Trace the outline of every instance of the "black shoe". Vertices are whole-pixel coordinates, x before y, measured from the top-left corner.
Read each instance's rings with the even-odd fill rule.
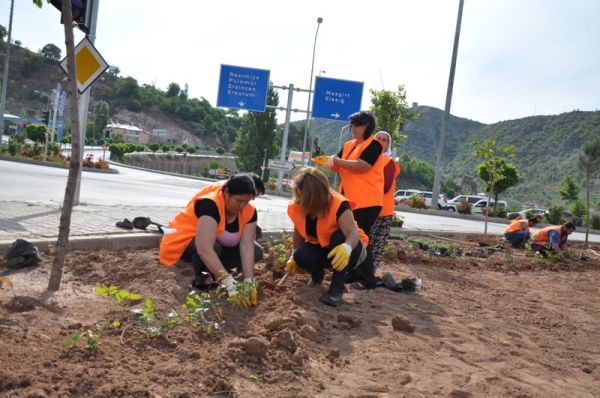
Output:
[[[329,292],[327,293],[321,297],[321,301],[325,304],[332,306],[337,306],[341,303],[342,297],[342,292],[336,293],[338,292]]]
[[[134,227],[132,222],[126,218],[123,221],[119,222],[116,223],[116,226],[122,228],[130,230],[134,229],[132,228]]]
[[[356,281],[351,283],[351,287],[356,290],[366,290],[366,288],[360,281]]]
[[[318,280],[311,278],[307,285],[311,287],[315,287],[321,285],[322,281],[322,279],[320,280]]]

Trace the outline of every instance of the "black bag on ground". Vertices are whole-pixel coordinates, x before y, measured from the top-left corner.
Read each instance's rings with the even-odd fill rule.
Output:
[[[34,265],[41,261],[38,248],[27,241],[22,239],[18,239],[10,245],[5,255],[4,260],[9,268],[22,268]]]

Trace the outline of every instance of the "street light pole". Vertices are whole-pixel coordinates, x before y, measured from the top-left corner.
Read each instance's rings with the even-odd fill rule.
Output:
[[[446,138],[451,105],[456,64],[461,25],[464,0],[460,0],[459,5],[456,28],[451,63],[446,99],[445,108],[442,123],[442,127],[438,144],[438,148],[433,186],[432,191],[432,196],[431,207],[437,210],[438,198],[440,192],[441,174],[441,170],[443,158],[443,154]]]
[[[313,79],[314,67],[316,48],[317,39],[320,25],[323,21],[324,18],[318,17],[317,22],[317,27],[314,41],[312,59],[310,79],[308,100],[307,107],[307,116],[305,125],[305,129],[303,138],[302,157],[302,164],[305,165],[305,159],[304,155],[306,151],[307,138],[309,127],[311,115],[311,107],[310,107],[313,88]]]
[[[0,146],[2,146],[3,135],[4,131],[4,117],[6,102],[7,89],[9,69],[9,63],[11,44],[11,39],[12,27],[14,4],[14,0],[11,0],[10,14],[9,19],[9,24],[8,33],[6,45],[6,52],[4,65],[2,85],[1,89],[0,106]]]

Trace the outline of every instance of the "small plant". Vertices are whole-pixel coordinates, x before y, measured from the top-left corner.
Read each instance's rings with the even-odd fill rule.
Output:
[[[181,306],[188,311],[184,319],[185,321],[197,320],[202,331],[207,334],[210,335],[223,327],[221,302],[218,300],[218,296],[214,297],[207,292],[199,293],[194,291],[187,295],[186,302]]]
[[[394,214],[392,217],[392,226],[395,227],[402,227],[403,223],[403,219],[400,217]]]
[[[386,243],[385,247],[384,248],[384,253],[383,253],[385,258],[391,259],[395,258],[396,254],[396,250],[394,245],[391,243]]]
[[[129,300],[133,301],[142,299],[141,295],[129,292],[125,289],[120,289],[118,286],[114,285],[107,286],[103,285],[99,285],[94,288],[94,291],[102,297],[107,298],[111,298],[119,303],[124,300]]]
[[[268,251],[268,255],[266,259],[266,267],[274,272],[279,272],[283,270],[287,261],[292,253],[293,242],[293,238],[291,234],[284,234],[281,239],[273,241],[265,245],[265,246]]]
[[[63,345],[68,347],[75,345],[82,337],[86,338],[86,346],[90,355],[94,356],[97,352],[101,339],[106,333],[108,331],[120,327],[121,325],[120,321],[116,320],[110,321],[105,321],[99,324],[97,324],[95,330],[88,329],[87,331],[83,332],[77,332],[67,338],[63,341]]]
[[[460,214],[472,214],[472,204],[466,200],[462,200],[457,206],[457,212]]]
[[[410,207],[415,208],[420,208],[418,209],[424,208],[426,207],[426,203],[425,198],[420,196],[416,194],[413,194],[407,199],[405,203]]]

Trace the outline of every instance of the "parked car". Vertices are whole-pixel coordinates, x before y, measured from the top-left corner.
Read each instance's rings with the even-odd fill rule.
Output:
[[[568,222],[572,222],[577,226],[582,226],[583,221],[582,218],[574,215],[570,212],[566,211],[562,210],[564,211],[561,211],[561,216]]]
[[[548,213],[546,210],[540,209],[527,209],[517,212],[512,212],[507,214],[507,218],[511,220],[517,218],[515,217],[520,216],[524,219],[527,218],[527,215],[530,214],[533,216],[539,216],[543,217]]]
[[[432,192],[424,191],[422,191],[416,194],[419,196],[425,198],[425,204],[427,207],[431,207],[432,201],[432,196],[433,196]],[[446,198],[443,194],[439,194],[438,201],[438,209],[446,209],[448,202]]]
[[[487,198],[480,200],[473,205],[472,213],[483,213],[483,209],[487,206]],[[497,204],[497,208],[501,210],[506,210],[507,206],[507,202],[502,200],[499,200]],[[495,201],[491,199],[491,206],[493,209]]]
[[[394,197],[395,197],[395,201],[396,203],[400,203],[405,201],[411,196],[420,192],[419,190],[407,189],[401,189],[396,191]]]
[[[466,201],[467,201],[473,205],[479,201],[479,200],[487,198],[485,196],[473,195],[460,195],[447,202],[447,204],[446,209],[450,211],[457,211],[457,207],[461,202]]]

